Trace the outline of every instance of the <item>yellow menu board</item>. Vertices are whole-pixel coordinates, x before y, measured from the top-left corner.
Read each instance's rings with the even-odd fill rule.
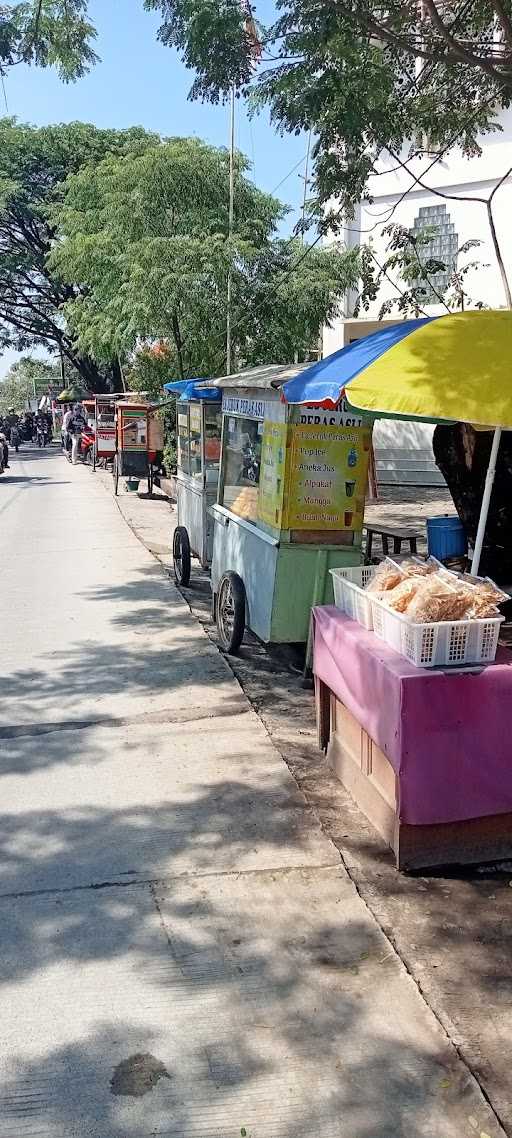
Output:
[[[360,531],[363,524],[371,435],[371,429],[366,427],[320,426],[301,424],[292,427],[291,456],[290,460],[287,528],[295,530],[341,530]]]
[[[278,529],[282,528],[286,459],[286,445],[288,426],[284,423],[278,423],[266,421],[263,430],[259,489],[258,498],[258,518],[268,525]]]

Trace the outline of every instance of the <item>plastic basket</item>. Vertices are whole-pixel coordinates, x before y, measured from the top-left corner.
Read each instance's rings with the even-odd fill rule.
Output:
[[[333,582],[335,605],[348,616],[359,623],[370,632],[373,628],[373,615],[370,595],[365,592],[364,588],[375,573],[375,565],[362,565],[357,567],[343,568],[334,568],[330,570]]]
[[[413,624],[403,615],[390,610],[381,600],[372,596],[373,622],[374,633],[391,647],[404,656],[416,667],[427,668],[492,662],[495,658],[498,643],[500,627],[504,617],[438,622],[427,624]]]

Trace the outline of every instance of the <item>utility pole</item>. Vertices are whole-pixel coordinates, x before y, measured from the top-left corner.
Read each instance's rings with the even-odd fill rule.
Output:
[[[230,240],[232,236],[234,217],[234,185],[235,163],[235,89],[232,85],[230,100],[230,138],[229,161],[229,211],[228,234]],[[226,329],[226,374],[231,375],[232,354],[231,331],[232,272],[232,264],[230,260],[227,283],[227,306]]]
[[[308,135],[307,149],[305,161],[304,184],[304,190],[302,208],[302,220],[301,239],[301,243],[304,244],[304,228],[307,197],[309,178],[309,164],[311,140],[311,129]]]
[[[304,227],[307,196],[307,191],[309,179],[309,163],[311,139],[311,131],[310,129],[308,136],[307,150],[305,160],[305,166],[303,178],[304,180],[304,189],[302,207],[302,214],[301,219],[302,223],[300,239],[303,247],[304,243]],[[299,361],[299,355],[297,350],[294,351],[294,362],[296,365]]]
[[[64,390],[66,386],[65,364],[63,350],[62,352],[62,347],[59,343],[60,365],[61,375],[62,389]]]

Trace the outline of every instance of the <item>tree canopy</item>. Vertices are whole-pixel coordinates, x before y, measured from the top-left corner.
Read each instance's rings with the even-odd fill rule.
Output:
[[[34,64],[41,67],[54,67],[65,82],[81,78],[98,59],[92,47],[97,34],[87,15],[88,0],[25,0],[12,4],[0,3],[0,75],[8,68],[18,63]]]
[[[302,356],[315,344],[321,324],[336,311],[345,289],[357,279],[357,255],[331,250],[312,250],[307,257],[300,241],[278,239],[276,230],[286,211],[279,201],[256,188],[247,176],[246,160],[238,154],[236,164],[233,235],[229,236],[229,155],[196,139],[175,138],[143,152],[110,157],[68,179],[66,196],[54,213],[63,239],[55,244],[49,266],[63,280],[79,284],[63,308],[83,351],[99,359],[132,351],[142,341],[164,340],[171,351],[170,367],[177,375],[220,374],[225,368],[226,311],[226,284],[229,269],[233,277],[233,327],[235,355],[240,365],[271,359],[291,359],[296,351]]]
[[[8,119],[0,120],[0,349],[7,346],[23,351],[38,345],[50,346],[50,350],[62,349],[64,356],[81,373],[85,386],[95,387],[100,380],[97,366],[82,352],[78,351],[63,317],[62,306],[77,293],[74,283],[63,284],[48,268],[47,258],[58,235],[53,212],[62,194],[64,182],[68,175],[102,160],[107,153],[121,153],[155,145],[155,137],[137,127],[126,131],[104,130],[82,123],[36,128]]]
[[[367,180],[380,150],[400,151],[404,141],[436,150],[458,145],[467,155],[478,151],[478,136],[485,129],[495,128],[499,110],[510,105],[512,94],[512,8],[509,0],[461,0],[381,3],[377,0],[339,0],[335,3],[320,3],[316,0],[278,0],[279,20],[270,28],[259,27],[262,61],[255,77],[254,16],[257,20],[260,4],[248,5],[237,0],[144,0],[147,8],[162,12],[161,40],[179,50],[187,66],[197,71],[191,94],[215,101],[226,97],[233,84],[237,90],[250,91],[256,104],[267,103],[276,126],[292,133],[311,129],[316,135],[316,175],[318,195],[324,203],[334,196],[346,207],[364,196]]]
[[[18,412],[26,411],[30,401],[47,394],[49,389],[56,391],[62,387],[60,363],[52,362],[26,355],[13,363],[4,377],[0,382],[0,413],[4,413],[12,407]]]

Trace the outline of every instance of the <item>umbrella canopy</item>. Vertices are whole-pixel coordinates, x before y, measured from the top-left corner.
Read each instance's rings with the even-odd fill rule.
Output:
[[[61,392],[57,397],[57,402],[71,402],[80,401],[88,397],[88,393],[82,388],[76,384],[72,384]]]
[[[512,360],[512,310],[468,312],[414,321],[406,321],[359,340],[312,366],[283,386],[283,398],[290,403],[314,403],[335,407],[343,393],[353,408],[378,416],[445,422],[463,421],[483,426],[491,424],[495,430],[484,490],[472,563],[473,572],[478,573],[502,428],[512,426],[512,385],[510,373]]]
[[[222,394],[220,390],[203,386],[208,382],[203,379],[196,379],[168,382],[163,385],[164,390],[179,396],[179,401],[202,400],[210,402],[217,402],[221,400]]]
[[[292,403],[320,403],[326,406],[335,406],[343,393],[352,406],[374,415],[449,422],[458,421],[503,427],[512,426],[512,311],[475,311],[419,320],[406,321],[359,340],[314,365],[284,385],[283,394],[286,401]]]

